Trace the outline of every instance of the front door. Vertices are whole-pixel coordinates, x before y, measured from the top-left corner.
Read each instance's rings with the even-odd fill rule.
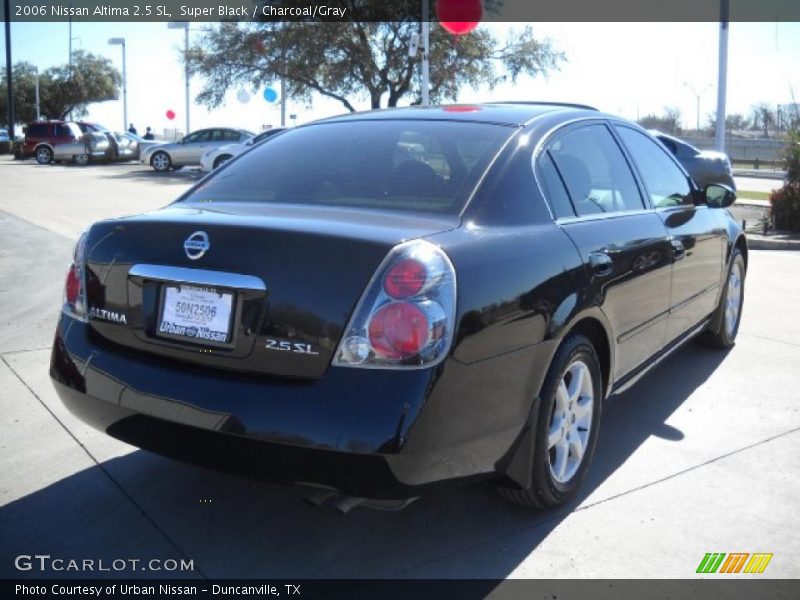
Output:
[[[673,260],[672,287],[670,295],[670,314],[667,332],[667,342],[671,341],[692,328],[712,313],[716,307],[724,268],[725,232],[713,209],[695,203],[696,195],[687,176],[664,149],[643,133],[624,125],[617,125],[616,129],[632,157],[651,202],[667,230],[672,248]]]

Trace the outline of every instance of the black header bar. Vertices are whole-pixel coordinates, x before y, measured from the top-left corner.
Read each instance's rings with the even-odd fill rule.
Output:
[[[178,21],[203,22],[236,21],[283,21],[344,22],[420,21],[422,17],[421,0],[108,0],[70,0],[50,1],[10,0],[11,22],[54,22],[72,20],[78,22],[155,22]],[[800,0],[483,0],[483,22],[718,22],[727,4],[728,21],[800,22]],[[437,20],[435,12],[436,0],[429,0],[431,21]]]

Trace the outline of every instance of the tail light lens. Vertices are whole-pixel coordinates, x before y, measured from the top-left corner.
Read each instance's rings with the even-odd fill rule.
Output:
[[[73,260],[68,269],[65,283],[64,298],[62,310],[66,314],[74,318],[81,320],[86,320],[85,254],[86,232],[80,238],[77,243],[74,250]]]
[[[408,369],[429,367],[443,360],[450,348],[454,329],[456,292],[455,270],[447,255],[432,243],[422,240],[415,240],[395,246],[375,273],[353,314],[334,358],[334,366]]]

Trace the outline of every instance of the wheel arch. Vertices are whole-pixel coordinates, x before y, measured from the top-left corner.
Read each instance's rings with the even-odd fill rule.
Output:
[[[586,316],[575,322],[564,336],[564,339],[573,334],[579,334],[584,336],[590,340],[597,354],[600,363],[603,389],[603,398],[607,396],[610,389],[612,374],[612,353],[611,338],[608,331],[607,326],[594,316]]]

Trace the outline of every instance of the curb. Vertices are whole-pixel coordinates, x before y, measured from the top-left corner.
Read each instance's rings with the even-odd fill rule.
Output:
[[[749,170],[747,169],[733,169],[732,172],[734,177],[743,177],[763,179],[767,179],[784,180],[786,176],[786,172],[782,171]]]
[[[755,238],[748,236],[747,241],[748,249],[759,250],[784,250],[795,251],[800,250],[800,240],[777,240],[759,237]]]

